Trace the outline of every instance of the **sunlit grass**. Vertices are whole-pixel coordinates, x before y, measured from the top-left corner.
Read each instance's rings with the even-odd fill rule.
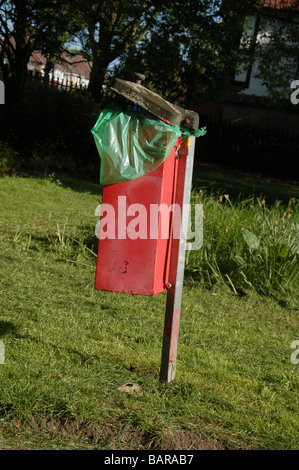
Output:
[[[191,448],[197,448],[199,436],[203,442],[212,442],[220,448],[281,449],[297,449],[298,365],[291,363],[291,342],[297,339],[298,297],[296,285],[283,279],[260,290],[259,285],[273,267],[263,266],[267,270],[263,275],[256,248],[280,244],[283,255],[297,237],[291,224],[296,222],[296,200],[272,207],[255,198],[232,202],[222,194],[194,191],[194,201],[204,202],[205,226],[205,244],[202,253],[191,253],[184,286],[176,379],[170,384],[159,384],[163,326],[166,296],[147,297],[95,291],[94,286],[97,240],[93,231],[96,223],[95,210],[99,201],[99,187],[76,183],[76,190],[52,177],[47,179],[31,179],[9,178],[0,179],[0,245],[1,253],[0,276],[0,338],[5,347],[5,364],[0,365],[0,448],[104,448],[114,449],[145,448],[151,445],[160,448],[174,436],[191,435],[194,441],[188,441]],[[235,262],[235,270],[225,270],[226,263],[238,255],[247,263],[241,267],[247,279],[239,278],[240,266]],[[118,389],[126,382],[138,384],[143,392],[128,395]],[[255,235],[247,240],[241,229],[245,229]],[[86,433],[90,426],[97,427],[93,434]],[[284,263],[286,256],[280,256],[275,261]],[[64,428],[50,428],[51,422]],[[127,429],[134,430],[129,440]]]

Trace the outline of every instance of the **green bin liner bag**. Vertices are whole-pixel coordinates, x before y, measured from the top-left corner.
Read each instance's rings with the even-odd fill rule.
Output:
[[[146,111],[125,111],[104,109],[101,113],[92,131],[101,160],[100,177],[100,185],[112,184],[135,179],[148,173],[155,170],[167,158],[174,146],[178,137],[182,136],[182,133],[179,126],[173,126],[155,117]]]

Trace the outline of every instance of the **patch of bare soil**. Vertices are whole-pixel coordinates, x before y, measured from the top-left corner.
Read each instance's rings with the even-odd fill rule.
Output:
[[[187,430],[182,430],[174,433],[170,432],[164,437],[163,442],[163,448],[166,450],[223,450],[223,446],[214,442],[207,440],[203,438],[198,434],[193,431]]]
[[[38,434],[41,437],[56,441],[58,439],[65,442],[65,449],[69,438],[78,440],[78,448],[83,443],[90,446],[95,449],[99,448],[109,450],[208,450],[219,450],[240,448],[238,446],[232,447],[226,444],[225,439],[209,439],[202,436],[196,431],[186,429],[170,430],[161,434],[154,432],[147,432],[131,424],[123,424],[118,421],[103,424],[93,423],[88,423],[81,421],[69,421],[52,418],[46,418],[41,421],[31,418],[29,422],[22,424],[18,421],[17,423],[11,423],[10,428],[17,427],[19,431],[31,431],[36,438]]]
[[[93,443],[109,449],[132,450],[220,450],[227,448],[223,443],[210,441],[191,430],[182,430],[165,433],[162,437],[146,432],[138,427],[128,424],[122,427],[118,422],[102,425],[92,423],[87,425],[83,423],[65,423],[51,419],[43,421],[42,425],[43,431],[48,431],[55,434],[60,434],[63,436],[71,436],[86,440],[91,444]]]

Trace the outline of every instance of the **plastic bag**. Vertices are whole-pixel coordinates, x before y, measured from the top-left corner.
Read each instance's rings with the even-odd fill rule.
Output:
[[[92,131],[101,160],[100,179],[100,184],[105,185],[135,179],[148,173],[155,170],[167,158],[174,146],[177,140],[182,134],[179,126],[172,126],[144,111],[124,111],[104,109],[101,113]]]

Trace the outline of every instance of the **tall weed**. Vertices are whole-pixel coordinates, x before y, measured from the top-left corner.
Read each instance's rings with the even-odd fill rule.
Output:
[[[268,208],[265,199],[252,197],[244,200],[231,201],[228,194],[209,195],[206,191],[202,190],[198,193],[192,192],[192,204],[202,203],[204,208],[204,237],[202,249],[190,253],[185,271],[200,280],[208,287],[218,283],[224,283],[232,288],[235,293],[245,292],[249,289],[253,289],[259,293],[267,295],[273,294],[278,292],[285,293],[294,286],[298,278],[298,254],[299,250],[298,233],[299,224],[297,207],[299,202],[292,197],[286,205],[282,205],[280,200]]]

